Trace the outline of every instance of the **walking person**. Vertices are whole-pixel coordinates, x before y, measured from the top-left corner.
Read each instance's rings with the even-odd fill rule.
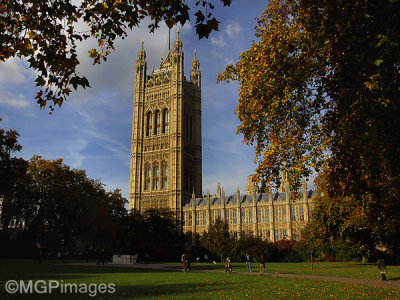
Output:
[[[185,253],[182,257],[182,270],[185,274],[188,266],[187,263],[187,256]]]
[[[260,258],[260,275],[263,275],[265,270],[265,259],[263,253]]]
[[[232,267],[230,259],[230,257],[228,256],[225,261],[225,266],[226,268],[225,272],[227,272],[232,273]]]
[[[386,275],[387,271],[385,262],[383,258],[380,258],[377,262],[377,266],[382,277],[382,280],[386,280]]]
[[[251,258],[248,252],[246,252],[245,259],[247,270],[247,272],[252,272],[251,269]]]

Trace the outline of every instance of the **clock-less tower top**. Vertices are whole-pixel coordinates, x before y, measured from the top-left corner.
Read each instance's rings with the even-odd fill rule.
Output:
[[[201,104],[201,77],[200,66],[195,49],[190,74],[190,80],[186,80],[184,73],[184,60],[183,45],[178,32],[177,37],[173,45],[173,51],[168,50],[166,57],[161,59],[160,67],[149,75],[145,74],[147,70],[146,55],[143,41],[137,56],[135,73],[131,155],[130,180],[129,209],[141,211],[151,208],[169,208],[173,210],[180,216],[182,207],[192,196],[193,191],[198,198],[202,193]]]

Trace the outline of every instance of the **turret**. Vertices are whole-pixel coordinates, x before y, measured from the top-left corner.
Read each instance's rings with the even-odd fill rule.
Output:
[[[201,79],[200,64],[197,58],[197,51],[195,48],[194,53],[194,57],[192,62],[190,75],[190,79],[192,83],[199,87],[201,86]]]
[[[142,87],[144,88],[144,83],[146,79],[147,64],[146,59],[146,53],[143,46],[144,42],[142,39],[141,43],[141,47],[137,55],[136,69],[135,82],[135,89]]]
[[[183,45],[181,40],[180,39],[180,34],[179,36],[180,31],[178,28],[177,33],[177,38],[174,43],[174,51],[172,52],[178,53],[182,53],[183,51]]]
[[[184,76],[184,57],[182,41],[180,39],[179,32],[179,28],[177,31],[177,37],[174,43],[171,63],[173,72],[173,80],[179,82],[183,82]],[[178,95],[182,93],[182,91],[177,91]]]

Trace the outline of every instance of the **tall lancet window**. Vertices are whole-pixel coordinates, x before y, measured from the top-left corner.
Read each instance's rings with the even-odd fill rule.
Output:
[[[157,165],[155,165],[153,171],[153,188],[154,190],[158,190],[159,188],[159,166]]]
[[[161,116],[160,115],[160,111],[157,110],[155,114],[155,135],[159,135],[160,133],[160,129],[161,121],[160,123],[161,119],[160,121]]]
[[[152,134],[153,122],[152,113],[150,112],[147,113],[147,118],[146,122],[147,127],[146,136],[151,136]]]
[[[163,114],[163,121],[162,132],[164,133],[168,133],[169,127],[169,114],[168,109],[164,109]]]
[[[168,171],[168,167],[166,162],[163,162],[162,167],[162,189],[167,189],[168,187],[168,175],[167,177]]]
[[[147,165],[145,167],[145,186],[144,188],[146,191],[150,190],[150,176],[151,174],[150,167],[151,166]]]

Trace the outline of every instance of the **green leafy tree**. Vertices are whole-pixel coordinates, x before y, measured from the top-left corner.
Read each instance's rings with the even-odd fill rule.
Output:
[[[310,263],[311,263],[310,267],[312,271],[314,268],[314,262],[316,255],[318,251],[322,246],[324,241],[323,237],[321,237],[320,233],[317,229],[316,231],[315,225],[316,223],[312,223],[307,224],[303,229],[301,233],[301,239],[299,243],[298,244],[298,248],[303,248],[308,254],[310,258]]]
[[[231,254],[234,246],[234,240],[229,231],[229,225],[225,222],[219,218],[217,218],[214,224],[210,226],[209,230],[202,235],[200,239],[201,243],[205,248],[221,257],[221,260],[227,256]]]
[[[20,214],[29,209],[29,205],[25,202],[28,198],[30,178],[27,174],[28,166],[28,162],[21,158],[12,157],[12,154],[21,150],[22,146],[18,142],[19,133],[15,130],[5,130],[0,127],[0,197],[2,201],[2,206],[0,220],[4,225],[6,229],[12,220],[15,220],[16,225],[22,225],[23,220]]]
[[[157,0],[153,1],[137,0],[107,0],[59,1],[45,0],[41,1],[31,0],[2,0],[0,4],[0,61],[4,61],[12,57],[22,57],[27,59],[30,67],[37,72],[36,84],[40,89],[35,98],[40,106],[44,108],[49,100],[51,110],[55,104],[60,106],[71,92],[71,88],[75,89],[79,86],[84,88],[89,86],[89,81],[76,70],[79,60],[77,53],[77,46],[81,41],[91,38],[98,40],[98,47],[90,50],[89,55],[95,64],[105,61],[110,52],[114,47],[115,38],[127,36],[127,30],[139,26],[140,21],[147,17],[152,18],[149,28],[152,33],[158,27],[160,22],[165,22],[169,28],[178,23],[184,25],[189,19],[189,6],[186,1],[176,0]],[[210,1],[200,0],[195,3],[196,7],[200,6],[196,13],[196,32],[199,38],[208,37],[212,30],[218,31],[219,21],[211,15],[214,7]],[[220,0],[224,6],[229,6],[233,0]],[[87,27],[83,31],[77,29],[79,23],[84,23]]]
[[[400,155],[400,99],[399,95],[400,63],[399,49],[400,45],[400,1],[330,1],[311,1],[273,0],[259,17],[255,35],[260,40],[253,43],[250,49],[242,53],[236,65],[228,65],[218,80],[237,80],[240,84],[237,112],[240,123],[237,132],[243,134],[245,143],[254,145],[258,164],[257,173],[268,181],[279,181],[279,170],[286,164],[292,188],[297,188],[301,177],[310,175],[314,170],[319,171],[324,165],[327,184],[323,187],[325,197],[337,202],[336,208],[348,211],[356,207],[355,215],[340,211],[342,218],[336,218],[336,226],[362,228],[372,223],[370,239],[377,243],[382,243],[394,249],[393,241],[398,240],[400,228],[396,214],[400,200]]]
[[[133,255],[137,253],[143,255],[147,252],[150,256],[151,260],[171,260],[176,261],[184,248],[184,236],[175,217],[175,213],[168,209],[149,209],[141,213],[134,211],[130,212],[124,219],[121,233],[119,237],[117,249],[120,253],[128,253]]]
[[[84,250],[88,251],[111,250],[118,233],[121,216],[127,213],[125,208],[126,200],[121,196],[120,191],[106,192],[99,181],[87,178],[85,171],[73,169],[63,163],[62,158],[52,161],[43,159],[39,156],[33,156],[29,162],[28,173],[30,180],[26,188],[25,197],[14,197],[12,204],[2,207],[9,219],[23,220],[23,229],[30,233],[34,240],[41,248],[45,248],[54,253],[63,250],[73,252]]]

